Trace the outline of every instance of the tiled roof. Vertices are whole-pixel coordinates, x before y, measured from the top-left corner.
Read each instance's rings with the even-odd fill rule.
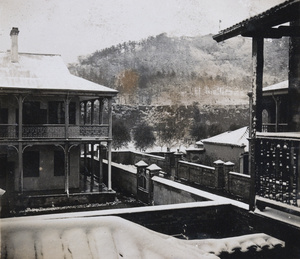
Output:
[[[11,62],[10,52],[2,52],[0,55],[0,88],[4,89],[15,88],[22,89],[65,90],[70,91],[101,92],[108,94],[117,94],[116,90],[103,86],[70,74],[60,55],[52,55],[19,53],[19,61],[15,63]]]
[[[213,39],[218,42],[223,41],[230,38],[247,33],[247,32],[260,31],[266,28],[270,28],[274,26],[282,24],[297,19],[300,15],[299,8],[300,4],[300,0],[288,0],[262,13],[245,20],[219,32],[219,33],[213,36]]]
[[[227,145],[241,147],[245,147],[245,151],[249,150],[248,149],[248,141],[249,131],[248,127],[244,127],[233,131],[228,131],[212,137],[202,140],[203,144],[210,143],[222,145]]]

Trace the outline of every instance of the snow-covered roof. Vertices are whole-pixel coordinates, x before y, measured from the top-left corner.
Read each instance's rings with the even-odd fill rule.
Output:
[[[233,131],[228,131],[212,137],[202,140],[203,144],[209,143],[223,145],[227,145],[240,147],[244,147],[245,151],[247,151],[249,146],[248,143],[249,129],[248,127],[244,127]]]
[[[263,93],[264,95],[273,94],[284,94],[288,93],[288,89],[289,85],[288,80],[286,80],[279,83],[268,86],[263,88]]]
[[[263,247],[270,249],[277,247],[285,247],[285,242],[262,233],[219,239],[185,240],[180,239],[150,230],[142,226],[121,218],[113,216],[108,216],[104,217],[66,218],[48,219],[44,217],[25,217],[12,220],[1,220],[1,237],[3,253],[8,258],[34,258],[38,257],[47,258],[175,258],[182,259],[187,258],[216,259],[221,253],[225,252],[231,254],[236,251],[247,252],[251,249],[257,251],[261,251]]]
[[[11,56],[10,52],[0,52],[0,88],[7,90],[14,88],[21,89],[58,90],[105,93],[110,95],[114,95],[118,92],[113,89],[100,85],[76,76],[72,75],[63,61],[60,55],[35,54],[27,53],[19,53],[19,58],[18,62],[11,62]]]

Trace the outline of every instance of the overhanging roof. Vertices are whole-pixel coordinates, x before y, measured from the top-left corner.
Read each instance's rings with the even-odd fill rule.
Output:
[[[10,52],[2,52],[0,55],[0,87],[3,91],[7,91],[15,89],[20,91],[24,90],[65,91],[79,93],[95,93],[101,95],[111,96],[117,94],[117,91],[99,84],[94,83],[85,79],[72,75],[64,63],[60,55],[35,54],[23,53],[19,53],[19,61],[15,63],[11,62]]]
[[[300,18],[300,0],[288,0],[283,3],[276,6],[258,15],[252,17],[234,25],[226,29],[221,31],[217,34],[213,36],[213,39],[219,42],[223,41],[230,38],[240,35],[253,37],[255,35],[259,35],[267,38],[269,37],[274,38],[278,37],[287,36],[298,35],[300,29],[291,27],[288,28],[284,26],[277,28],[272,28],[275,26],[281,25],[285,23],[294,21]]]
[[[274,95],[279,95],[288,94],[289,84],[288,80],[286,80],[279,83],[265,87],[263,89],[263,96]]]

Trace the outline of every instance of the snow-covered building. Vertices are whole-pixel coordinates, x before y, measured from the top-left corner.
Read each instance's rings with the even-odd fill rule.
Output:
[[[103,156],[102,149],[97,147],[105,146],[108,154],[108,183],[107,189],[111,190],[110,166],[111,160],[112,120],[112,100],[117,91],[70,74],[61,57],[57,55],[18,53],[18,37],[19,31],[16,27],[11,29],[12,47],[10,51],[0,53],[0,181],[0,188],[6,190],[6,197],[12,206],[17,203],[26,206],[26,198],[44,194],[68,196],[75,193],[81,193],[86,191],[83,187],[89,178],[92,191],[95,175],[100,183],[97,192],[101,192],[103,174],[101,162]],[[80,180],[80,156],[86,157],[84,168],[88,168],[91,174],[82,176],[85,181],[82,187]],[[99,165],[87,164],[87,157],[96,155],[97,150],[99,155]]]
[[[265,87],[263,88],[262,97],[263,95],[262,112],[262,131],[267,132],[282,132],[286,131],[288,124],[287,125],[288,111],[288,79],[279,83]]]
[[[300,145],[300,74],[299,66],[300,62],[300,2],[296,0],[288,0],[260,14],[243,21],[221,31],[212,37],[218,42],[226,40],[239,35],[252,38],[252,61],[253,65],[252,82],[252,90],[249,94],[250,103],[249,152],[250,168],[252,183],[252,197],[250,207],[253,211],[257,205],[261,209],[266,206],[299,214],[300,198],[300,178],[299,167],[300,155],[299,151]],[[279,39],[283,37],[289,37],[289,70],[286,82],[267,88],[263,88],[264,57],[264,39]],[[264,128],[263,123],[265,118],[270,125]]]
[[[235,164],[234,168],[236,172],[244,173],[248,173],[248,151],[249,145],[248,143],[249,131],[248,127],[243,127],[233,131],[228,131],[206,139],[201,140],[204,146],[205,150],[205,155],[211,158],[212,161],[215,161],[219,159],[225,162],[229,161]]]

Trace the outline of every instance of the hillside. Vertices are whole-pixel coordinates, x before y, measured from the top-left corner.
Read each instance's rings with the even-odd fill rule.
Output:
[[[144,121],[153,128],[156,135],[156,145],[160,146],[164,144],[170,146],[188,145],[194,141],[208,137],[229,130],[248,125],[249,119],[248,98],[247,94],[251,89],[252,72],[251,47],[251,39],[247,38],[237,37],[221,43],[217,43],[212,39],[212,35],[208,35],[191,38],[185,37],[175,38],[162,34],[155,37],[150,37],[140,42],[128,42],[97,51],[86,57],[79,57],[79,63],[69,65],[71,73],[95,82],[118,90],[119,93],[114,105],[114,120],[121,120],[125,126],[132,130],[140,123]],[[287,79],[288,49],[288,42],[286,38],[279,40],[265,40],[265,63],[264,84],[269,85]],[[160,134],[163,130],[167,132],[168,143],[162,140]]]
[[[185,37],[176,38],[169,37],[165,34],[161,34],[155,37],[150,37],[140,42],[128,42],[97,51],[89,56],[79,58],[79,64],[70,64],[69,69],[74,74],[103,85],[119,90],[118,103],[130,105],[169,105],[178,104],[189,105],[196,101],[201,105],[233,105],[248,104],[247,92],[251,89],[251,39],[239,37],[218,44],[212,39],[212,35],[208,35],[191,38]],[[288,42],[286,38],[278,40],[265,40],[265,65],[264,84],[269,85],[286,79],[287,73],[287,50]]]

